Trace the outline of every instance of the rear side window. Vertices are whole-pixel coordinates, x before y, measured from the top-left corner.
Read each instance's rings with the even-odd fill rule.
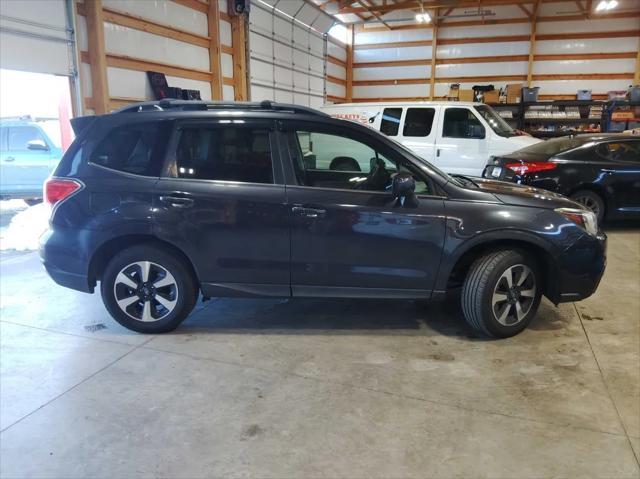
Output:
[[[28,144],[29,142],[38,140],[42,142],[46,145],[44,138],[39,129],[33,126],[17,126],[17,127],[8,127],[8,149],[11,151],[17,151],[28,150]]]
[[[397,136],[399,131],[400,121],[402,114],[402,108],[387,108],[383,110],[380,131],[388,136]]]
[[[485,131],[484,127],[479,120],[471,110],[464,108],[447,108],[445,112],[443,128],[443,137],[471,139],[481,139],[485,138]]]
[[[271,150],[268,130],[244,127],[225,126],[225,128],[183,127],[180,136],[176,153],[176,167],[175,176],[181,178],[232,181],[269,184],[273,183],[273,174]]]
[[[435,111],[433,108],[409,108],[406,115],[403,132],[403,136],[408,137],[428,137],[431,132]]]
[[[131,124],[112,129],[92,152],[89,159],[91,163],[115,170],[133,174],[148,176],[158,176],[161,168],[166,134],[160,135],[161,127],[160,122]]]

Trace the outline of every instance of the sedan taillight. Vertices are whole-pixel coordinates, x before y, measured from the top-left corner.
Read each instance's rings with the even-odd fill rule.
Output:
[[[516,174],[521,175],[543,171],[551,170],[556,168],[557,164],[552,162],[531,162],[517,163],[507,163],[505,167],[515,172]]]
[[[77,191],[82,188],[82,184],[79,181],[71,179],[50,178],[45,181],[43,194],[45,202],[51,206],[53,206],[57,203],[64,200]]]

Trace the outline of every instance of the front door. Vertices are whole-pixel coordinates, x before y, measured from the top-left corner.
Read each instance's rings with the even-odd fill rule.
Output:
[[[273,146],[273,123],[269,121],[226,119],[222,118],[215,121],[179,123],[173,136],[169,166],[157,186],[154,204],[156,235],[182,249],[193,260],[206,295],[260,295],[289,296],[289,212],[285,204],[285,190],[280,162]]]
[[[606,175],[601,184],[610,190],[613,204],[607,206],[615,209],[614,214],[640,214],[640,140],[630,139],[621,140],[601,144],[596,147],[596,152],[599,158],[605,160],[601,164]]]
[[[445,107],[439,123],[439,133],[436,146],[436,154],[433,163],[446,172],[452,174],[459,174],[471,176],[480,176],[489,158],[489,151],[485,128],[477,116],[471,109],[464,107]]]
[[[44,182],[50,173],[51,153],[51,147],[38,127],[32,125],[17,125],[6,127],[5,140],[6,142],[0,152],[0,164],[2,168],[1,183],[0,188],[3,194],[27,195],[37,195],[41,194]]]
[[[283,145],[289,150],[291,174],[288,178],[287,197],[291,218],[291,281],[293,296],[342,296],[427,298],[432,290],[440,259],[445,233],[443,198],[434,195],[434,187],[427,178],[417,177],[419,202],[414,205],[402,205],[392,197],[390,190],[392,175],[399,170],[409,171],[418,177],[418,169],[385,145],[364,133],[339,131],[327,126],[301,122],[285,124]]]
[[[439,167],[439,159],[435,158],[436,137],[437,137],[435,125],[437,125],[437,116],[438,110],[433,107],[411,107],[406,110],[401,131],[398,140],[408,148],[427,161]]]

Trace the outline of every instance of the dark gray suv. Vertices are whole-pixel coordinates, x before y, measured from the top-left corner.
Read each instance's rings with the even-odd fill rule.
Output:
[[[120,324],[143,333],[167,332],[177,327],[191,311],[199,294],[206,298],[217,296],[396,298],[409,300],[444,298],[448,290],[462,288],[462,310],[471,327],[490,337],[510,337],[525,328],[535,314],[543,293],[554,303],[584,299],[594,292],[605,269],[605,237],[598,232],[594,214],[574,202],[553,193],[496,181],[448,176],[389,138],[363,125],[336,119],[304,107],[271,103],[223,103],[163,101],[134,105],[107,115],[74,119],[77,138],[45,186],[45,199],[52,207],[49,231],[41,237],[41,256],[48,272],[58,284],[92,293],[98,281],[106,308]]]

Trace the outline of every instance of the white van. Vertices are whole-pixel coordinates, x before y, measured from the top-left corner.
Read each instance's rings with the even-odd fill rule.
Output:
[[[481,176],[483,170],[491,156],[509,153],[541,141],[528,135],[520,135],[489,106],[481,103],[457,102],[444,102],[386,103],[358,103],[329,105],[320,109],[333,117],[357,121],[370,126],[398,141],[431,163],[448,173],[475,176]]]

